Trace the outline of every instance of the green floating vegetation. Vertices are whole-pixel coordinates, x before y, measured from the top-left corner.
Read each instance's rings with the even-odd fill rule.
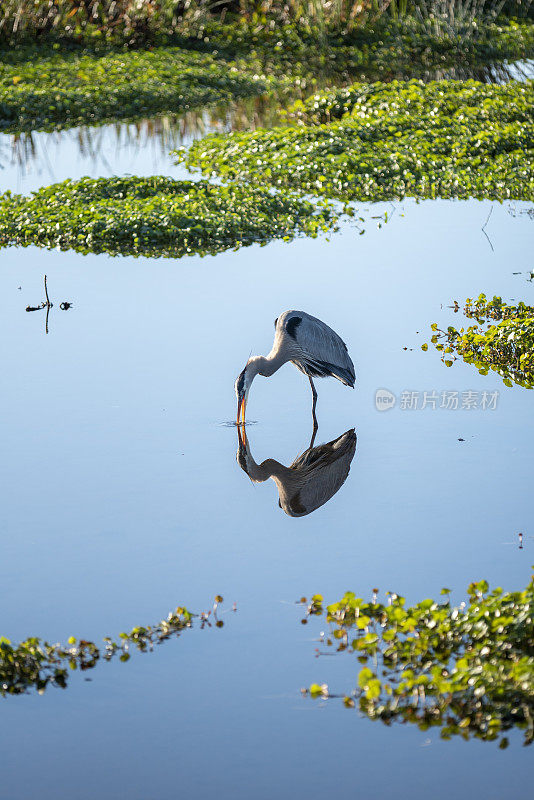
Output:
[[[301,4],[282,22],[287,5],[280,6],[278,14],[258,14],[256,9],[242,10],[241,15],[228,15],[226,6],[220,18],[206,2],[181,8],[141,3],[108,3],[108,8],[99,0],[74,7],[71,0],[50,3],[27,0],[22,14],[20,0],[11,0],[0,23],[0,131],[13,132],[52,129],[117,120],[135,120],[155,114],[174,114],[192,108],[292,88],[293,97],[300,92],[308,93],[313,86],[363,79],[373,80],[395,77],[490,77],[494,67],[505,81],[507,63],[534,56],[534,24],[502,19],[496,25],[492,15],[463,21],[461,29],[440,28],[434,15],[423,21],[409,14],[395,20],[388,14],[379,19],[362,6],[362,15],[340,24],[339,15],[305,21]]]
[[[218,594],[211,611],[197,615],[193,614],[183,607],[179,607],[155,626],[133,628],[130,633],[120,633],[118,643],[105,636],[100,647],[93,642],[71,636],[66,645],[51,644],[36,637],[29,638],[17,645],[13,645],[8,639],[0,636],[0,692],[3,696],[24,694],[33,688],[42,694],[49,685],[66,688],[70,671],[79,669],[83,671],[94,668],[100,660],[109,661],[117,655],[122,663],[130,659],[130,647],[145,652],[192,627],[195,616],[200,620],[200,627],[211,626],[210,615],[216,627],[222,627],[224,623],[217,616],[217,607],[224,599]]]
[[[311,194],[344,200],[385,200],[407,196],[457,198],[534,199],[534,81],[514,82],[504,85],[487,85],[474,81],[444,81],[425,84],[420,80],[360,84],[318,95],[292,107],[292,113],[306,123],[298,126],[209,136],[175,152],[179,160],[205,174],[240,180],[269,182],[276,187],[287,187]]]
[[[410,117],[414,118],[415,128],[423,120],[438,131],[442,124],[441,117],[452,117],[455,124],[491,126],[496,123],[511,122],[533,123],[534,119],[532,104],[534,97],[534,81],[512,82],[501,85],[485,84],[475,81],[434,81],[427,83],[417,80],[384,83],[356,83],[349,87],[332,89],[309,97],[303,102],[295,103],[288,114],[305,123],[323,123],[344,118],[371,124],[376,123],[406,125]]]
[[[431,340],[446,366],[450,367],[458,357],[475,366],[481,375],[487,375],[490,370],[498,373],[506,386],[511,387],[515,384],[530,389],[534,388],[534,307],[526,305],[522,302],[514,306],[507,305],[500,297],[495,296],[489,302],[484,293],[475,301],[467,297],[463,313],[470,319],[475,319],[477,324],[464,328],[457,329],[453,326],[449,326],[446,331],[439,329],[436,322],[431,325],[433,333]],[[428,344],[424,343],[421,348],[428,351]],[[455,302],[454,310],[459,311],[459,305]]]
[[[58,49],[49,48],[22,48],[16,57],[2,59],[0,63],[0,131],[15,132],[37,129],[48,130],[82,124],[94,124],[112,120],[128,120],[156,114],[173,113],[208,104],[261,94],[266,91],[268,80],[262,80],[250,70],[238,69],[230,63],[207,54],[182,49],[178,47],[159,47],[149,50],[88,52],[78,49]]]
[[[324,607],[322,595],[315,595],[308,604],[307,615],[325,615],[332,628],[323,641],[326,645],[355,655],[361,665],[355,688],[344,697],[346,707],[357,707],[368,717],[390,724],[394,721],[416,724],[422,731],[437,726],[443,739],[458,735],[467,740],[472,736],[484,740],[495,740],[504,732],[514,728],[524,730],[524,744],[531,744],[534,738],[534,577],[524,591],[504,593],[499,587],[490,592],[486,580],[468,586],[469,601],[457,607],[451,607],[448,588],[440,592],[447,597],[442,603],[429,598],[407,608],[404,597],[391,593],[386,604],[379,602],[376,590],[370,603],[348,591],[340,601]],[[314,684],[303,692],[315,697],[333,697],[326,684]],[[499,744],[506,748],[508,741],[504,736]]]
[[[107,253],[111,255],[164,256],[177,258],[187,255],[215,254],[255,243],[264,244],[275,238],[288,240],[300,233],[315,237],[320,232],[335,228],[335,217],[326,203],[321,209],[301,198],[273,193],[267,188],[230,184],[222,186],[204,182],[180,181],[161,176],[146,178],[133,177],[69,180],[40,189],[28,197],[6,193],[0,196],[0,246],[17,245],[36,245],[50,248],[73,249],[82,253]]]

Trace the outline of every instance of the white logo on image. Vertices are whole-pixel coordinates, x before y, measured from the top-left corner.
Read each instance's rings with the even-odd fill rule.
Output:
[[[375,405],[377,410],[381,411],[385,411],[390,409],[394,407],[396,402],[396,396],[390,391],[386,389],[377,389],[375,395]]]

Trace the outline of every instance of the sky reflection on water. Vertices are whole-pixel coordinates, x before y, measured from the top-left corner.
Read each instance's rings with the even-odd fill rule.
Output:
[[[157,618],[178,604],[204,611],[218,592],[239,608],[222,630],[195,631],[148,654],[95,671],[90,683],[75,675],[67,691],[2,700],[4,772],[0,798],[53,798],[72,782],[77,798],[233,798],[320,798],[333,790],[341,800],[361,796],[462,797],[475,792],[498,799],[528,792],[531,755],[516,744],[502,753],[490,744],[439,741],[433,733],[374,725],[339,706],[314,704],[300,697],[299,688],[325,679],[335,692],[348,686],[354,671],[349,659],[314,659],[316,629],[301,626],[295,599],[319,591],[332,601],[350,588],[367,597],[373,587],[398,591],[414,602],[449,585],[455,602],[462,600],[467,582],[483,577],[507,590],[524,586],[531,571],[532,539],[520,551],[513,543],[518,531],[531,532],[532,395],[460,362],[447,370],[436,353],[419,349],[434,321],[442,327],[459,321],[448,305],[482,292],[532,303],[532,219],[517,213],[529,204],[495,204],[487,230],[493,251],[481,231],[492,203],[407,200],[381,229],[367,223],[363,237],[348,226],[332,238],[255,246],[202,259],[115,258],[27,248],[0,250],[0,335],[4,344],[0,406],[4,426],[0,520],[4,545],[0,576],[3,589],[2,634],[16,641],[32,634],[64,641],[70,634],[95,639]],[[347,342],[359,377],[353,393],[334,380],[319,381],[317,446],[355,428],[359,441],[343,487],[316,511],[298,518],[279,512],[277,487],[251,485],[236,462],[236,445],[234,380],[250,352],[267,354],[272,344],[274,319],[287,308],[302,308],[333,326]],[[254,459],[290,464],[311,434],[309,384],[290,364],[269,380],[256,380],[249,398]],[[401,409],[400,396],[405,391],[499,391],[497,409]],[[26,306],[41,299],[45,272],[51,297],[74,303],[67,314],[54,308],[47,337],[41,312],[25,313]],[[77,175],[75,146],[65,148],[53,179]],[[389,412],[375,409],[375,392],[387,388],[399,400]],[[131,172],[149,173],[151,154],[144,151],[130,163]],[[360,206],[365,219],[391,209],[390,203]],[[122,172],[128,161],[128,150],[120,151],[113,167]],[[50,181],[31,172],[24,190]]]

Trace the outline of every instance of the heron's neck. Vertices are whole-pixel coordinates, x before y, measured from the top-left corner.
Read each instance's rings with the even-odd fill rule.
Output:
[[[247,460],[246,471],[251,480],[256,483],[264,482],[270,478],[279,479],[284,477],[287,470],[285,466],[273,459],[267,459],[260,464],[257,464],[249,453],[249,456]]]
[[[250,371],[253,379],[257,374],[267,377],[272,376],[287,360],[280,352],[270,353],[267,357],[261,356],[253,356],[249,361],[247,365],[247,371]]]

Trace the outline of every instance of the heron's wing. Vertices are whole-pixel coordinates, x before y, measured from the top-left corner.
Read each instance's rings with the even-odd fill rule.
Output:
[[[325,467],[333,463],[341,458],[349,451],[351,451],[351,461],[355,451],[357,438],[354,429],[351,429],[330,442],[308,449],[295,458],[289,469],[296,471],[301,471],[306,468],[313,470],[319,466]]]
[[[305,516],[328,502],[344,483],[349,473],[351,464],[356,448],[356,435],[353,428],[332,442],[307,451],[295,461],[288,472],[292,472],[293,476],[287,476],[285,480],[277,479],[280,497],[280,505],[289,516]]]
[[[344,342],[338,334],[322,321],[304,312],[293,311],[284,313],[284,326],[287,336],[292,337],[302,352],[303,359],[311,374],[321,376],[330,374],[350,386],[354,386],[355,376],[354,366]]]

